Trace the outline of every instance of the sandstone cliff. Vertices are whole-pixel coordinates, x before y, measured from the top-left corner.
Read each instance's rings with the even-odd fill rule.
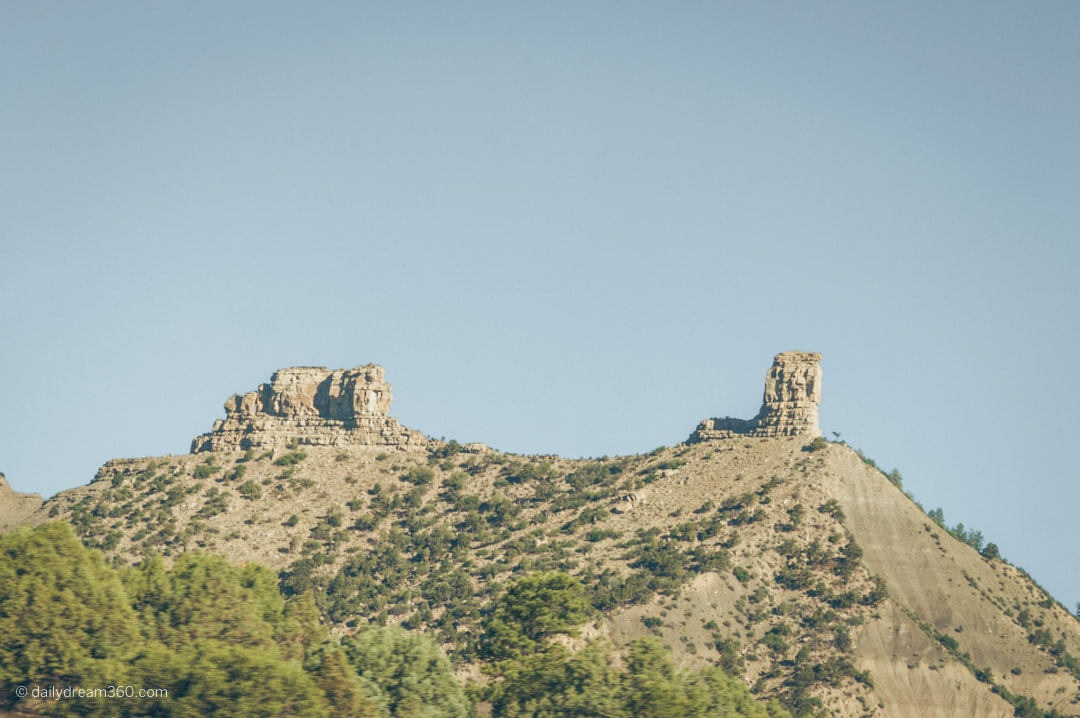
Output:
[[[821,355],[817,353],[793,351],[777,354],[772,366],[767,373],[762,407],[755,419],[745,420],[728,417],[708,419],[701,422],[689,439],[688,443],[728,438],[738,434],[761,437],[802,436],[815,437],[820,435],[818,407],[821,399]]]
[[[226,418],[215,422],[212,431],[195,438],[191,447],[191,453],[286,447],[292,445],[347,445],[423,447],[429,442],[421,433],[402,426],[388,414],[392,399],[391,385],[386,382],[383,368],[373,363],[347,370],[331,370],[320,367],[295,367],[280,370],[274,373],[269,384],[262,384],[254,391],[230,397],[225,404]]]

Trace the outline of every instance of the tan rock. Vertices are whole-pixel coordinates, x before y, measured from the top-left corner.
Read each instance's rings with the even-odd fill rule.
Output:
[[[821,399],[821,355],[817,353],[792,351],[776,355],[772,367],[767,371],[762,408],[753,420],[745,420],[728,417],[703,420],[689,439],[688,443],[729,438],[740,435],[765,437],[788,436],[820,436],[818,405]]]
[[[11,489],[4,476],[0,472],[0,534],[13,528],[40,508],[43,503],[41,495],[36,493],[30,494],[17,492]]]
[[[325,445],[426,446],[429,441],[419,432],[404,427],[388,415],[393,393],[382,368],[375,363],[346,370],[331,370],[320,367],[295,367],[280,370],[274,373],[269,384],[263,384],[255,391],[230,397],[225,403],[226,418],[215,422],[212,431],[195,438],[192,443],[191,452],[242,450],[261,448],[282,448],[292,445]]]

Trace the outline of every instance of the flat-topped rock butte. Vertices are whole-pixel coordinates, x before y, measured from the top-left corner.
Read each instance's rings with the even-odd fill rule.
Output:
[[[392,393],[383,368],[374,363],[345,370],[331,370],[321,367],[297,367],[282,369],[273,374],[270,382],[242,395],[234,395],[225,402],[226,418],[215,422],[211,431],[192,440],[191,452],[284,448],[293,445],[313,445],[426,446],[428,441],[421,432],[406,428],[389,415]]]

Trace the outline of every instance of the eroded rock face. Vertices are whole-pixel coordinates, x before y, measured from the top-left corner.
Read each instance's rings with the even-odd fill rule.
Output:
[[[821,397],[821,381],[820,354],[808,352],[786,352],[777,355],[766,376],[763,404],[756,418],[749,420],[736,419],[728,417],[703,420],[687,441],[691,443],[743,435],[766,437],[787,436],[821,436],[818,409]]]
[[[263,384],[255,391],[230,397],[225,403],[226,419],[215,422],[212,431],[195,438],[192,443],[191,452],[242,450],[261,448],[283,448],[291,444],[312,445],[424,446],[428,441],[421,433],[404,427],[388,415],[393,393],[381,366],[370,364],[346,370],[331,370],[320,367],[295,367],[276,371],[268,384]]]
[[[13,528],[43,505],[42,497],[38,494],[30,494],[17,492],[10,488],[3,473],[0,473],[0,534]]]

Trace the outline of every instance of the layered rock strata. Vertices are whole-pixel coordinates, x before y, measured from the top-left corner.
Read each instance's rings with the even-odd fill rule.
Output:
[[[755,419],[745,420],[728,417],[707,419],[701,422],[689,439],[689,443],[742,436],[774,437],[781,436],[821,436],[818,408],[821,397],[821,354],[808,352],[785,352],[775,356],[772,366],[767,373],[762,407]]]
[[[269,384],[261,384],[256,391],[230,397],[225,404],[226,418],[215,422],[212,431],[195,438],[190,452],[283,448],[295,445],[354,445],[420,447],[429,442],[420,432],[401,426],[389,413],[392,397],[390,384],[386,382],[384,369],[374,363],[346,370],[331,370],[320,367],[297,367],[280,370],[274,373]]]

